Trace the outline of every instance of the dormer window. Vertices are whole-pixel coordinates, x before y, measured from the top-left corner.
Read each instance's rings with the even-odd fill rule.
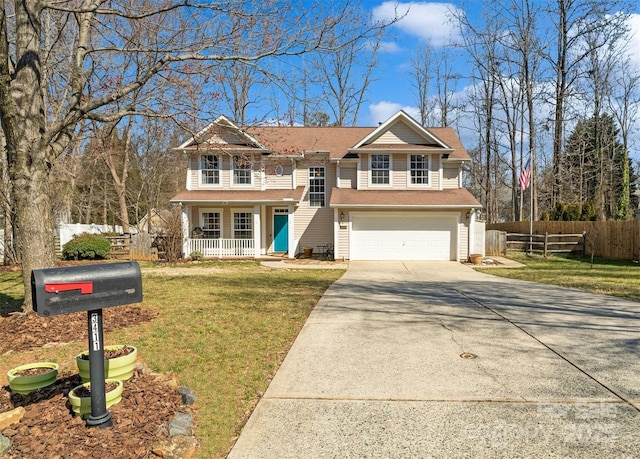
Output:
[[[233,185],[252,185],[252,163],[250,158],[246,156],[242,155],[234,155],[233,158]]]
[[[371,155],[370,163],[371,183],[373,185],[390,185],[390,174],[391,164],[390,155],[385,154],[383,155]]]
[[[200,185],[220,185],[220,168],[219,157],[215,155],[200,155]]]
[[[410,185],[429,185],[429,155],[410,155]]]

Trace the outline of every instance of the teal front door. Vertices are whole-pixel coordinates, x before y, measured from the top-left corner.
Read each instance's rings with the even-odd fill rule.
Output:
[[[274,252],[288,252],[288,215],[274,215]]]

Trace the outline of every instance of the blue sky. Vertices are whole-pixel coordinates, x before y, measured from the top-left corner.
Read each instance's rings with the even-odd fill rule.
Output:
[[[386,43],[385,50],[379,57],[380,65],[377,71],[377,80],[371,84],[367,99],[367,106],[362,109],[358,125],[375,125],[385,120],[399,109],[403,109],[415,115],[416,97],[409,78],[410,62],[416,49],[428,41],[435,47],[440,46],[448,41],[450,37],[456,33],[454,27],[448,25],[448,11],[452,8],[462,9],[469,18],[472,23],[479,17],[480,3],[474,0],[443,2],[402,2],[366,0],[362,2],[363,7],[372,12],[375,19],[389,18],[393,13],[396,3],[400,12],[407,12],[406,16],[392,27],[392,39]],[[640,69],[640,3],[637,3],[636,11],[632,12],[630,27],[635,31],[634,42],[629,47],[635,51],[633,58]],[[457,64],[462,67],[461,73],[465,73],[464,66],[468,65],[463,60]],[[463,92],[465,82],[460,82],[456,89]]]

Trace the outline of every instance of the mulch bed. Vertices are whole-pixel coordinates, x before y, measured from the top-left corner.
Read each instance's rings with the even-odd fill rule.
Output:
[[[121,402],[109,408],[114,426],[109,428],[88,428],[81,417],[73,415],[67,399],[68,392],[82,382],[78,374],[59,376],[55,384],[25,396],[13,394],[5,386],[0,394],[0,412],[23,406],[26,413],[21,421],[4,429],[1,433],[12,440],[12,449],[3,459],[49,458],[54,459],[88,458],[115,459],[156,457],[147,453],[154,442],[168,437],[167,423],[181,408],[181,398],[176,389],[171,387],[159,377],[136,372],[130,380],[124,382],[124,389]]]
[[[181,397],[169,377],[136,371],[131,379],[125,382],[121,402],[109,408],[114,426],[109,428],[87,428],[85,421],[72,413],[67,397],[68,392],[82,383],[78,374],[59,374],[55,384],[25,396],[11,393],[8,386],[0,387],[0,413],[21,406],[26,410],[21,422],[5,427],[0,433],[12,440],[12,449],[3,459],[28,459],[33,458],[68,459],[83,458],[120,459],[157,457],[149,451],[154,442],[168,438],[168,421],[182,408]],[[13,314],[8,317],[0,317],[0,354],[16,352],[53,345],[71,340],[83,342],[87,341],[87,313],[78,313],[41,318],[34,313],[24,314]],[[155,311],[132,306],[103,309],[103,317],[110,330],[133,326],[153,319],[159,314]]]
[[[88,342],[87,312],[81,312],[44,317],[39,317],[36,312],[26,314],[14,313],[7,317],[0,317],[0,355],[7,353],[40,348],[70,341],[79,342]],[[158,316],[158,312],[153,310],[136,306],[119,306],[119,307],[103,309],[103,321],[107,330],[115,330],[136,325],[140,323],[147,322]]]

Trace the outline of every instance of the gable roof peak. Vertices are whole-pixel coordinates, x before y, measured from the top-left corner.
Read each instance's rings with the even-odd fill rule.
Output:
[[[259,148],[264,150],[268,150],[265,146],[260,143],[257,139],[239,127],[230,119],[224,115],[219,115],[216,119],[185,142],[175,149],[180,150],[205,142],[216,143],[224,143],[222,142],[210,142],[216,133],[212,131],[217,127],[230,132],[242,141],[253,147]],[[211,132],[211,134],[207,139],[207,134]]]
[[[445,143],[418,122],[403,110],[401,109],[384,122],[380,123],[378,127],[374,129],[371,133],[359,141],[352,149],[357,149],[372,142],[391,129],[391,127],[399,123],[403,123],[407,125],[419,135],[428,140],[432,143],[446,149],[451,149],[451,147]]]

